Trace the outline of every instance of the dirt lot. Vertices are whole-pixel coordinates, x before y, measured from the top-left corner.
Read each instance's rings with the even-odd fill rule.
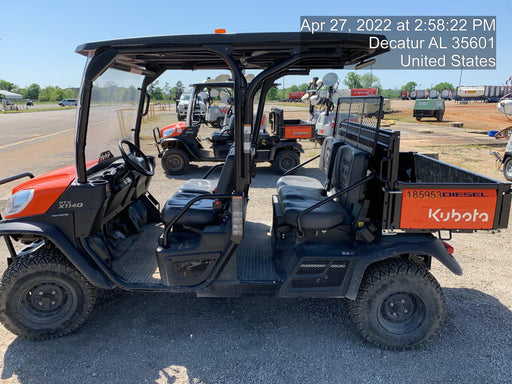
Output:
[[[445,114],[442,122],[438,122],[433,118],[424,118],[423,121],[427,122],[433,126],[449,126],[449,122],[462,122],[464,125],[463,129],[468,130],[486,131],[493,130],[500,130],[508,127],[512,125],[512,121],[497,110],[496,103],[470,102],[467,104],[462,104],[451,101],[445,101]],[[400,121],[408,121],[413,122],[416,120],[412,116],[415,100],[392,100],[391,103],[392,110],[397,112],[388,115],[384,118],[396,119]]]
[[[41,342],[27,342],[0,328],[1,383],[327,383],[388,383],[393,382],[424,383],[510,383],[512,375],[512,312],[510,239],[511,229],[499,233],[455,234],[450,243],[465,275],[456,277],[438,262],[433,265],[432,272],[442,285],[447,298],[448,318],[440,335],[420,350],[405,352],[382,351],[359,339],[348,317],[346,302],[338,300],[292,300],[257,298],[227,299],[198,299],[191,296],[174,295],[132,294],[99,305],[90,320],[78,331],[63,338]],[[443,123],[428,123],[418,126],[398,125],[390,128],[403,128],[402,149],[440,153],[440,159],[504,180],[491,157],[487,137],[447,126]],[[268,167],[260,166],[252,186],[248,214],[249,220],[271,222],[270,198],[278,178]],[[446,119],[476,123],[485,130],[500,128],[488,126],[496,105],[484,104],[457,106],[448,104]],[[176,178],[165,177],[159,164],[151,188],[153,194],[163,203],[186,178],[200,176],[209,166],[203,163],[193,167],[190,173]],[[457,129],[461,139],[471,138],[471,144],[445,144],[436,131]],[[306,151],[304,159],[320,151],[312,143],[303,142]],[[143,141],[143,150],[150,155],[156,153],[150,139]],[[145,137],[149,137],[149,127],[169,121],[166,117],[148,122]],[[0,269],[5,267],[5,247],[0,250]],[[316,166],[312,163],[303,174],[314,175]],[[410,103],[398,101],[404,115]],[[506,126],[507,121],[497,120],[495,125]]]

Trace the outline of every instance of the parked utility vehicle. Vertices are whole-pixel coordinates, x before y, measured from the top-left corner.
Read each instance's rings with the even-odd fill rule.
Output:
[[[442,121],[444,115],[445,109],[445,101],[442,99],[420,99],[415,101],[415,104],[413,110],[413,116],[418,121],[425,117],[434,117],[438,121]]]
[[[370,35],[336,34],[267,33],[260,34],[204,35],[151,37],[86,43],[76,50],[88,58],[82,82],[76,120],[75,165],[30,179],[14,188],[0,230],[11,255],[0,286],[0,320],[12,332],[28,339],[44,339],[64,335],[81,326],[95,305],[96,290],[119,288],[131,291],[193,292],[200,296],[237,296],[257,294],[281,297],[350,298],[350,312],[361,335],[381,347],[401,349],[418,346],[436,334],[445,319],[445,301],[442,290],[429,271],[433,257],[456,274],[462,274],[451,247],[434,234],[507,227],[511,186],[418,154],[399,152],[399,133],[379,129],[379,116],[365,117],[367,105],[382,106],[380,97],[340,99],[341,104],[360,117],[357,123],[345,121],[334,135],[324,140],[320,162],[325,180],[296,176],[282,176],[269,206],[273,207],[273,226],[246,221],[264,99],[276,76],[304,69],[338,69],[363,62],[386,51],[381,48],[370,48]],[[148,107],[147,87],[168,69],[229,69],[234,83],[234,140],[218,180],[202,179],[189,180],[160,207],[148,190],[154,171],[154,159],[140,150],[141,120]],[[138,109],[128,125],[129,114],[123,114],[124,126],[118,122],[119,99],[131,105],[128,95],[138,96]],[[242,74],[245,69],[257,69],[261,71],[249,85]],[[253,101],[259,95],[256,114],[253,118]],[[92,95],[106,100],[91,104]],[[24,177],[20,174],[1,183]]]
[[[176,108],[176,113],[178,121],[185,121],[186,119],[187,113],[189,106],[191,95],[190,93],[184,93],[180,98]],[[193,115],[195,119],[200,120],[205,117],[206,111],[206,106],[203,100],[201,95],[197,95],[196,99],[196,103],[194,104]]]
[[[184,173],[190,162],[223,162],[234,142],[234,128],[235,122],[233,88],[235,84],[231,81],[210,81],[191,85],[192,89],[186,122],[177,122],[161,128],[157,127],[153,128],[153,134],[162,166],[166,173],[173,175]],[[270,114],[271,132],[266,131],[267,123],[265,114],[261,115],[261,123],[257,133],[256,162],[269,162],[276,173],[281,174],[300,164],[300,154],[304,152],[297,139],[313,137],[312,125],[295,120],[284,120],[282,109],[274,108]],[[204,99],[197,96],[207,94],[206,99],[211,99],[210,93],[225,94],[223,108],[214,109],[210,102],[206,114],[208,120],[215,121],[214,115],[219,116],[224,114],[220,130],[214,132],[210,137],[202,138],[198,135],[202,124],[207,123],[206,118],[195,114],[198,103],[202,104]]]

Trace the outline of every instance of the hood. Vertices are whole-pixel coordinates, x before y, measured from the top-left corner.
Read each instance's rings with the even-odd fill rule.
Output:
[[[33,197],[27,205],[21,212],[14,214],[5,216],[6,219],[17,218],[47,213],[48,210],[62,194],[75,179],[75,167],[72,165],[48,172],[20,184],[11,191],[13,195],[20,191],[34,189]],[[87,168],[97,164],[97,160],[87,162]]]
[[[184,130],[185,130],[187,126],[186,122],[180,121],[181,122],[174,123],[169,125],[162,128],[160,128],[160,137],[163,139],[167,138],[181,135]]]

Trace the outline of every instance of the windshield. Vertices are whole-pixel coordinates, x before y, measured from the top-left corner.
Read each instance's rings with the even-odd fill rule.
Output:
[[[118,149],[118,142],[122,139],[127,139],[133,142],[133,129],[135,129],[137,109],[141,92],[140,89],[144,76],[112,69],[108,69],[93,83],[93,87],[87,132],[86,161],[97,160],[101,157],[105,157],[107,150],[115,156],[121,155]]]

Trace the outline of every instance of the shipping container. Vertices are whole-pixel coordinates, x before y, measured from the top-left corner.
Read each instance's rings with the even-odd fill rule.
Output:
[[[293,100],[293,101],[297,100],[297,101],[301,100],[302,96],[304,96],[305,92],[290,92],[289,95],[289,100]]]

